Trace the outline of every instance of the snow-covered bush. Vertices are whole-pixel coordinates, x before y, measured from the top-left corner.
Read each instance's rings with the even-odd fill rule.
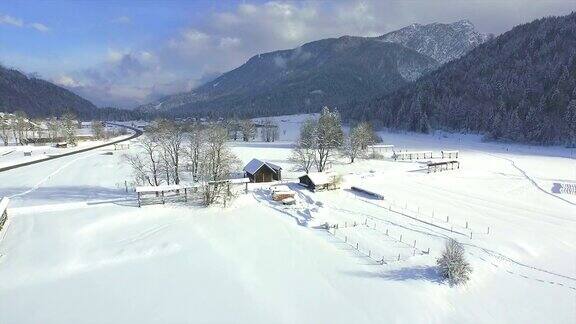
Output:
[[[461,284],[466,282],[469,280],[472,269],[470,265],[466,260],[464,254],[465,251],[463,246],[454,239],[451,239],[446,242],[445,248],[437,262],[438,267],[439,266],[442,277],[452,286]]]

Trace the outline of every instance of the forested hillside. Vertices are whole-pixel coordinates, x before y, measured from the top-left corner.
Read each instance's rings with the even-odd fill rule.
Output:
[[[345,37],[327,39],[311,42],[297,48],[256,55],[241,66],[192,91],[164,98],[156,102],[139,107],[143,111],[163,112],[173,116],[199,115],[204,116],[257,116],[317,112],[325,105],[341,108],[351,101],[361,101],[394,91],[439,67],[441,62],[446,62],[465,53],[485,40],[485,36],[479,34],[469,22],[461,21],[450,24],[413,25],[379,37]]]
[[[375,120],[382,126],[425,132],[434,128],[485,133],[489,138],[542,143],[573,143],[576,139],[576,13],[567,16],[545,18],[519,26],[476,48],[463,57],[449,63],[414,83],[379,99],[358,104],[351,109],[343,110],[344,117],[353,120]]]
[[[0,112],[13,112],[20,111],[24,112],[27,116],[34,118],[40,117],[61,116],[66,113],[71,113],[79,118],[84,119],[119,120],[135,119],[142,117],[142,113],[114,108],[105,108],[99,109],[89,101],[75,94],[68,90],[41,79],[27,76],[19,71],[5,68],[0,65]]]
[[[79,116],[89,115],[93,109],[97,109],[92,103],[69,91],[44,80],[29,77],[18,71],[5,68],[0,66],[0,111],[8,112],[23,111],[30,117],[59,116],[67,112],[71,112]]]

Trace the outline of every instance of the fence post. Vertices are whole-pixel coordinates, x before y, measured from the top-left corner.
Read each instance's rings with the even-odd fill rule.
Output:
[[[469,225],[467,220],[466,223],[466,229],[468,229],[468,225]]]
[[[416,240],[414,240],[414,244],[413,246],[415,249],[416,245]]]
[[[398,254],[398,259],[396,260],[400,261],[400,254]]]
[[[446,216],[446,221],[448,224],[449,220],[449,216]]]
[[[402,242],[402,233],[400,236],[400,242]]]
[[[359,244],[357,241],[356,245],[356,249],[359,250]]]
[[[470,232],[470,239],[472,239],[472,232]]]
[[[430,252],[430,248],[428,246],[427,253],[428,255]]]
[[[347,235],[345,235],[345,242],[347,242]]]
[[[490,234],[490,228],[488,225],[487,230],[487,234]]]
[[[125,191],[127,194],[128,191],[127,180],[125,180]]]
[[[371,257],[371,250],[368,250],[368,257]]]
[[[389,233],[389,231],[387,227],[385,234],[387,237]]]

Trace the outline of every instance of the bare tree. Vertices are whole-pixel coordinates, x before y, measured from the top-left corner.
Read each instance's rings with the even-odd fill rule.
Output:
[[[466,282],[469,280],[472,269],[468,262],[466,260],[464,254],[465,251],[462,245],[453,239],[449,239],[446,244],[441,256],[437,261],[442,277],[448,281],[450,285],[458,285]]]
[[[342,129],[340,116],[337,111],[330,111],[328,107],[324,107],[317,122],[314,136],[316,153],[316,167],[319,172],[323,172],[325,169],[328,161],[332,159],[335,151],[340,148],[343,142],[344,135]]]
[[[0,138],[5,146],[7,146],[9,141],[11,126],[11,118],[9,118],[9,115],[4,113],[0,113]]]
[[[315,133],[317,125],[316,121],[312,119],[305,120],[300,129],[300,136],[294,148],[290,157],[290,161],[296,165],[298,169],[300,169],[307,173],[309,173],[316,160],[315,137]]]
[[[201,154],[205,139],[205,135],[200,125],[194,124],[189,128],[188,135],[188,148],[186,152],[189,162],[190,170],[189,170],[192,174],[194,180],[197,180],[200,164]]]
[[[162,150],[154,132],[152,132],[140,137],[140,145],[143,149],[143,153],[125,154],[125,159],[132,167],[136,183],[141,185],[144,184],[155,186],[162,184],[161,163],[162,158],[161,155]]]
[[[262,141],[269,142],[273,142],[279,139],[279,132],[277,123],[272,119],[271,118],[267,118],[263,120],[262,124],[261,133],[261,137]]]
[[[103,125],[101,121],[93,120],[91,123],[91,125],[92,133],[95,139],[100,139],[105,138],[104,126]]]
[[[252,120],[248,119],[244,120],[242,120],[239,125],[239,127],[242,137],[243,141],[249,141],[253,139],[254,139],[256,132],[256,127]]]
[[[349,136],[346,137],[342,149],[343,154],[349,158],[351,163],[364,152],[368,146],[374,143],[376,137],[373,131],[371,126],[367,123],[363,122],[354,127],[350,132]]]
[[[46,122],[48,132],[48,136],[52,142],[54,142],[58,140],[60,130],[61,130],[60,126],[60,122],[55,118],[57,117],[50,117]]]
[[[78,127],[78,125],[74,115],[70,113],[67,113],[62,116],[61,124],[61,128],[63,136],[66,142],[71,145],[76,145],[76,131]]]
[[[172,176],[173,183],[178,184],[180,183],[180,168],[182,161],[183,147],[186,134],[183,126],[173,121],[162,120],[157,122],[157,126],[161,147],[163,151],[163,158],[166,164],[167,179],[169,183],[169,175]]]
[[[16,142],[17,143],[23,145],[25,140],[25,133],[28,127],[28,121],[25,112],[21,111],[16,111],[14,114],[14,120],[13,118],[12,126],[13,136]]]
[[[237,169],[240,163],[238,159],[229,148],[226,143],[228,137],[226,129],[218,126],[210,126],[206,131],[206,143],[202,152],[202,156],[199,170],[200,180],[203,185],[201,189],[202,198],[205,205],[213,204],[221,199],[225,199],[230,196],[229,185],[227,182],[220,182],[229,178],[231,173]]]

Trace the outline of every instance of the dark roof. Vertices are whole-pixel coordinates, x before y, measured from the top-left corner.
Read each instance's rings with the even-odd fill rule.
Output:
[[[269,162],[265,162],[257,159],[252,159],[244,168],[243,170],[248,173],[251,174],[255,174],[261,167],[265,165],[275,172],[277,173],[278,171],[282,169],[281,167],[275,164]]]

